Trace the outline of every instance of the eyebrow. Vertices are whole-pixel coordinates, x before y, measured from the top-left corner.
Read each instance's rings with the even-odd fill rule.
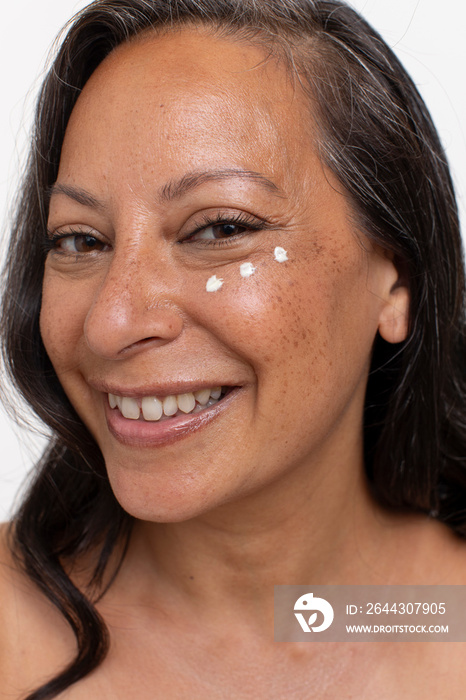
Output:
[[[172,180],[167,183],[159,190],[158,197],[159,202],[169,202],[182,197],[190,192],[208,182],[220,182],[230,179],[242,179],[256,182],[262,187],[278,197],[285,197],[284,193],[274,182],[258,172],[239,169],[224,169],[226,170],[203,171],[189,173],[177,180]],[[106,209],[106,205],[84,189],[58,183],[54,183],[45,193],[47,203],[49,203],[52,196],[58,194],[64,195],[87,207],[102,209]]]
[[[49,203],[52,196],[58,194],[64,195],[85,206],[93,208],[104,209],[106,208],[104,204],[84,189],[57,183],[55,183],[45,191],[45,196],[47,204]]]
[[[161,188],[159,195],[159,199],[163,202],[167,202],[181,197],[207,182],[219,182],[230,179],[242,179],[255,182],[273,194],[280,197],[284,197],[283,193],[275,183],[260,173],[254,171],[238,169],[227,169],[223,170],[205,171],[189,173],[177,180],[171,181]]]

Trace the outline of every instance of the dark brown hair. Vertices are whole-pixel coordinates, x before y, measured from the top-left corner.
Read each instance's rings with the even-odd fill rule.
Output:
[[[98,65],[115,47],[147,30],[168,31],[172,27],[204,25],[214,32],[260,43],[280,55],[297,74],[318,116],[321,155],[350,197],[362,231],[392,253],[409,284],[411,297],[411,325],[409,339],[401,346],[392,346],[376,338],[367,393],[364,430],[367,474],[376,498],[387,506],[423,511],[446,522],[460,534],[466,534],[466,461],[464,273],[456,204],[446,160],[428,112],[411,80],[383,40],[356,12],[337,0],[97,0],[76,16],[61,45],[40,93],[32,147],[9,249],[2,320],[3,351],[9,375],[23,397],[53,433],[28,494],[12,523],[12,548],[29,575],[67,619],[77,638],[77,658],[59,675],[28,696],[28,700],[50,699],[94,669],[104,658],[108,645],[106,628],[89,599],[70,582],[62,563],[99,546],[101,555],[92,581],[98,591],[112,550],[128,537],[132,521],[113,496],[99,449],[70,404],[47,357],[38,328],[45,254],[42,243],[47,217],[47,191],[56,179],[61,147],[69,116],[84,84]]]

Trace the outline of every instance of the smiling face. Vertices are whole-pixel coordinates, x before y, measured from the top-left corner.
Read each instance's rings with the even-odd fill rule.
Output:
[[[65,391],[102,450],[113,489],[123,507],[138,518],[165,521],[185,519],[256,492],[295,481],[304,491],[323,475],[342,491],[361,467],[362,411],[371,346],[378,328],[391,340],[400,340],[404,332],[403,302],[394,265],[354,230],[349,205],[338,183],[319,161],[308,102],[283,68],[252,46],[207,35],[205,31],[185,30],[120,46],[94,73],[77,101],[66,132],[57,181],[51,199],[48,226],[52,240],[44,277],[41,330],[45,346]]]

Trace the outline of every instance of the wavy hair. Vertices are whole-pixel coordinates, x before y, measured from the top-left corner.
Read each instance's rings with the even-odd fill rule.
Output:
[[[56,696],[102,663],[108,648],[108,633],[92,602],[67,576],[65,563],[97,547],[100,553],[90,586],[99,594],[113,549],[128,540],[132,522],[112,494],[99,448],[73,409],[56,376],[40,337],[39,318],[45,252],[42,243],[48,212],[47,192],[56,179],[64,134],[73,106],[90,75],[114,48],[148,30],[162,32],[187,25],[260,44],[276,54],[297,75],[318,121],[321,157],[349,195],[361,230],[393,255],[411,290],[410,334],[404,345],[392,346],[376,338],[366,398],[364,433],[366,469],[375,497],[386,506],[430,513],[464,536],[466,532],[466,468],[464,271],[456,203],[446,158],[427,110],[409,76],[385,42],[356,12],[338,0],[97,0],[78,14],[70,24],[43,85],[38,102],[31,151],[17,209],[6,268],[1,331],[6,369],[17,390],[53,434],[30,489],[11,524],[11,548],[26,572],[65,617],[77,638],[77,655],[65,670],[27,696],[27,700],[45,700]]]

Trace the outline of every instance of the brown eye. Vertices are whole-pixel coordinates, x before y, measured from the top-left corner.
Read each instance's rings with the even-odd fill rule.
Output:
[[[190,240],[208,240],[229,238],[230,237],[246,231],[246,227],[230,222],[226,222],[207,226],[190,237]]]
[[[83,254],[95,251],[101,251],[106,248],[106,244],[94,236],[89,234],[75,234],[73,235],[67,235],[56,240],[55,249],[64,253],[77,254]]]
[[[103,245],[99,240],[94,237],[89,235],[83,236],[75,236],[75,246],[78,252],[88,252],[92,250],[98,250],[102,249]]]

